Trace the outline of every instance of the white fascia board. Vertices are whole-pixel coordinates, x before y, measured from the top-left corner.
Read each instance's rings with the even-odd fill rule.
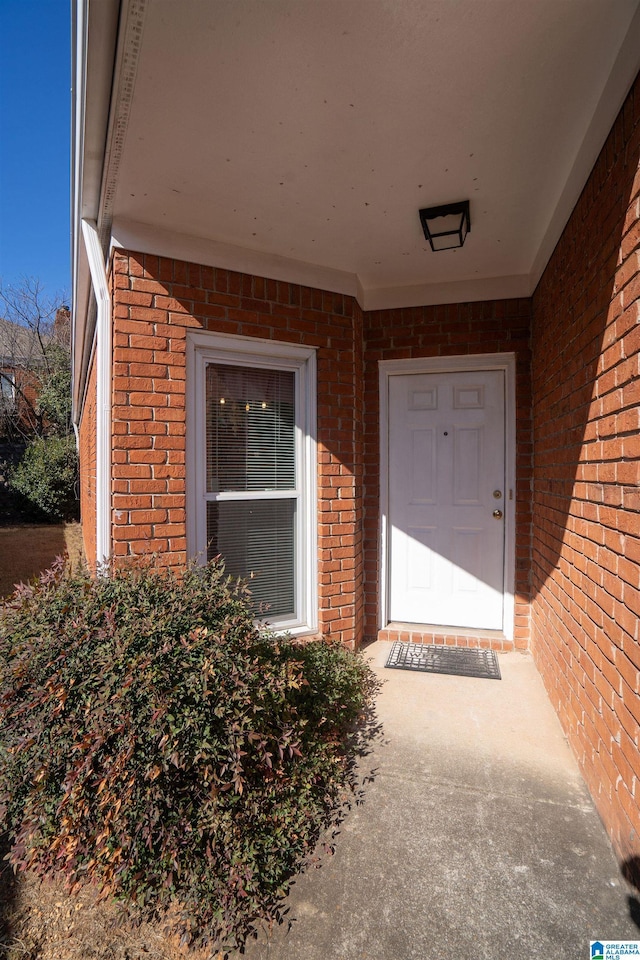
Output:
[[[73,415],[75,423],[79,421],[84,386],[93,339],[93,329],[87,330],[91,292],[90,272],[82,239],[82,219],[98,222],[103,166],[112,86],[120,7],[120,0],[73,0],[72,15],[73,30],[72,99],[72,135],[71,210],[73,353]],[[90,60],[91,70],[86,69]]]
[[[357,279],[355,274],[304,262],[273,254],[198,237],[189,236],[144,223],[114,218],[112,229],[112,247],[156,255],[259,276],[279,281],[299,284],[355,297],[357,293]]]
[[[83,272],[80,262],[80,254],[85,252],[80,242],[80,218],[84,144],[87,24],[87,0],[74,0],[72,10],[72,129],[71,210],[72,301],[72,375],[73,379],[72,418],[75,425],[79,422],[80,415],[82,384],[82,361],[84,346],[87,306],[90,289],[85,259]]]
[[[484,300],[528,297],[532,289],[529,275],[374,289],[366,289],[357,275],[233,245],[180,234],[148,224],[115,218],[112,227],[112,249],[123,249],[251,274],[285,282],[295,283],[354,297],[364,310],[371,310]]]
[[[365,289],[360,304],[366,311],[426,306],[443,304],[502,299],[523,298],[529,297],[532,291],[530,275],[516,275],[472,280],[425,284],[400,287]]]

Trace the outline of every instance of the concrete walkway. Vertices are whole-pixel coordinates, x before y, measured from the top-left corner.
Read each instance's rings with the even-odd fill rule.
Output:
[[[384,739],[364,766],[378,768],[373,782],[367,787],[365,803],[352,811],[342,825],[335,856],[302,877],[293,888],[288,904],[295,921],[289,933],[284,927],[247,945],[247,960],[525,960],[537,959],[588,960],[590,939],[640,940],[640,930],[630,917],[630,891],[620,876],[614,855],[531,659],[521,654],[500,654],[501,681],[422,674],[382,669],[391,645],[376,643],[366,652],[385,683],[379,702],[379,717],[384,727]]]

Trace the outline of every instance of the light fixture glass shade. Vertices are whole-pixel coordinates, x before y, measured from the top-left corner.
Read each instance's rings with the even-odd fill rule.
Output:
[[[433,251],[438,251],[462,247],[470,228],[469,200],[420,210],[419,214],[424,233]]]

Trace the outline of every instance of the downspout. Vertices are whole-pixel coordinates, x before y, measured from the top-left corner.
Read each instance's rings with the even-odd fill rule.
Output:
[[[108,561],[111,556],[111,409],[112,363],[111,301],[103,253],[95,221],[82,219],[82,231],[97,308],[96,325],[96,382],[97,386],[96,409],[96,557],[99,565]]]

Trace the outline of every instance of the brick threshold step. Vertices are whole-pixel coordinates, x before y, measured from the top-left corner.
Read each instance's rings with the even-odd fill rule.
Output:
[[[507,639],[502,631],[490,630],[475,630],[467,628],[452,627],[436,625],[392,622],[377,632],[377,639],[384,642],[393,642],[397,641],[473,648],[490,649],[498,651],[511,651],[515,649],[514,641]]]

